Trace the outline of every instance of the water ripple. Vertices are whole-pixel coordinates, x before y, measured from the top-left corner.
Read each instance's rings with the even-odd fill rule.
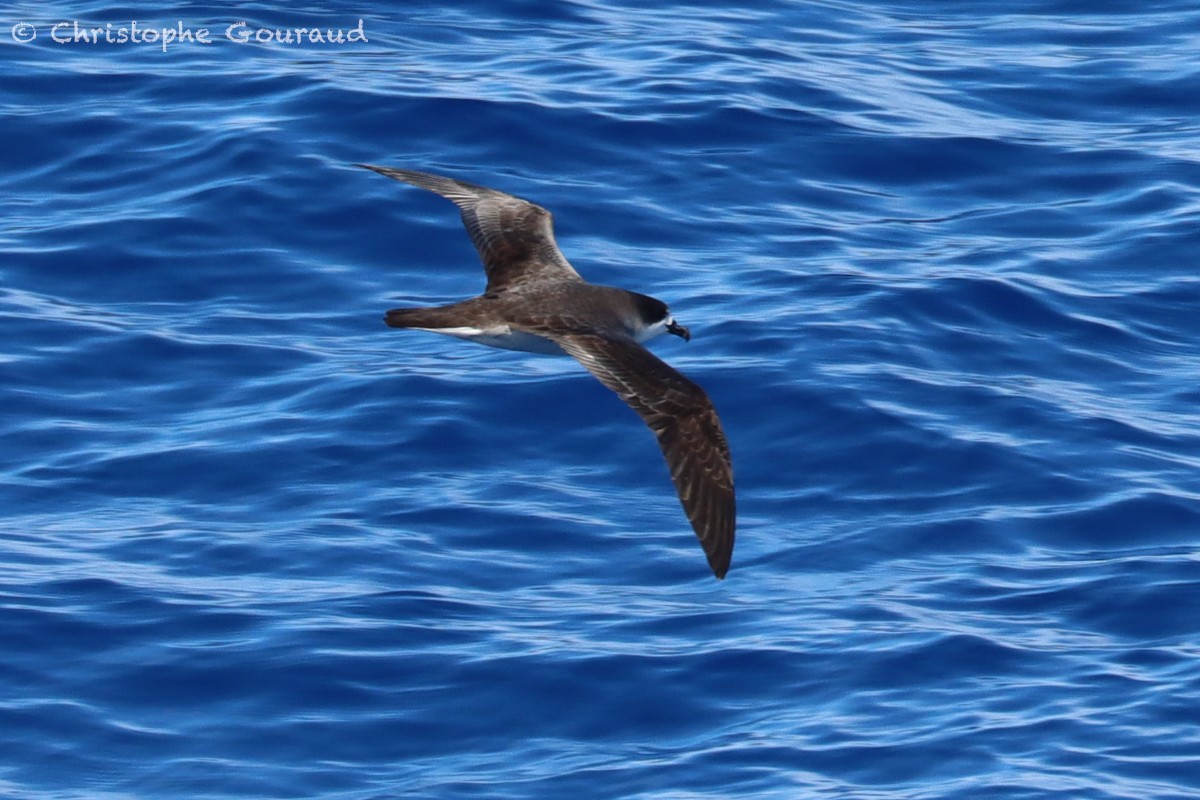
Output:
[[[0,356],[0,794],[15,797],[650,797],[1171,798],[1195,795],[1198,563],[1196,248],[1200,191],[1193,58],[1200,18],[1192,9],[896,3],[874,9],[835,0],[728,10],[677,3],[637,9],[602,0],[542,6],[477,2],[451,8],[419,3],[396,13],[258,5],[237,11],[251,26],[353,26],[361,16],[370,41],[360,47],[56,45],[46,37],[10,49],[1,163],[11,189],[0,201],[0,317],[7,334]],[[740,525],[733,570],[721,584],[708,576],[650,432],[573,362],[497,352],[381,325],[387,307],[448,302],[481,290],[483,278],[451,205],[350,167],[365,160],[441,170],[524,195],[554,210],[558,243],[586,277],[662,296],[696,336],[655,350],[708,389],[724,419],[738,472]],[[100,2],[22,10],[43,34],[60,17],[119,23],[129,12]],[[196,5],[183,22],[224,29],[228,10]]]

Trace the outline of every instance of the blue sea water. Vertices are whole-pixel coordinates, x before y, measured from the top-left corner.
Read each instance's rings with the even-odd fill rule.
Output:
[[[704,3],[470,1],[396,6],[189,3],[145,9],[91,2],[8,3],[3,12],[0,150],[0,443],[0,796],[15,798],[912,798],[1186,798],[1200,792],[1200,11],[1186,3],[761,2],[730,9]],[[387,307],[449,302],[479,292],[484,277],[450,203],[349,165],[360,161],[444,172],[530,198],[554,211],[560,246],[585,277],[663,297],[694,339],[655,342],[654,351],[706,387],[719,409],[735,459],[740,517],[733,567],[724,582],[711,578],[648,429],[573,361],[499,351],[381,325]],[[209,42],[68,41],[75,20],[84,28],[210,30]],[[355,29],[360,19],[367,42],[285,44],[276,28]],[[224,35],[237,22],[275,41],[239,43]]]

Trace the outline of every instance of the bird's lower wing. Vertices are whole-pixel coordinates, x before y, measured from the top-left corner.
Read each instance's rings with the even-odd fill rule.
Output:
[[[667,462],[683,508],[697,535],[715,575],[723,579],[730,564],[735,532],[735,499],[730,452],[716,411],[704,390],[631,339],[614,338],[593,334],[569,334],[550,337],[637,412],[655,434]]]

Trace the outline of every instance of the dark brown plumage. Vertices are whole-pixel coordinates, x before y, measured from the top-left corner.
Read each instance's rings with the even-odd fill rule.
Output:
[[[540,206],[490,188],[427,173],[368,165],[357,165],[434,192],[454,202],[484,265],[488,285],[482,296],[439,308],[392,309],[385,320],[392,327],[434,330],[498,347],[571,355],[638,413],[654,433],[666,460],[681,503],[698,537],[714,574],[722,579],[729,568],[735,535],[735,494],[729,448],[714,407],[703,389],[644,348],[639,340],[667,331],[688,339],[691,333],[676,323],[663,302],[644,295],[585,282],[561,254],[554,239],[551,214]]]
[[[547,277],[557,280],[582,280],[559,251],[553,235],[551,213],[540,206],[501,192],[454,179],[416,171],[358,164],[388,177],[420,187],[453,201],[459,207],[464,225],[483,262],[488,281],[486,293],[496,293],[516,284],[535,282]]]
[[[715,410],[703,389],[632,340],[588,334],[558,334],[550,337],[636,411],[655,434],[667,462],[683,508],[699,539],[715,576],[723,578],[729,567],[734,542],[735,500],[730,452]]]

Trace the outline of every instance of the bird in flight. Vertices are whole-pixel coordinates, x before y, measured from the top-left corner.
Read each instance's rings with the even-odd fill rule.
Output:
[[[503,349],[572,356],[638,414],[655,435],[666,460],[680,500],[716,577],[723,579],[730,565],[735,529],[735,497],[730,452],[717,414],[705,390],[647,350],[642,343],[666,332],[690,341],[690,331],[676,321],[665,303],[647,295],[586,282],[560,252],[553,234],[551,213],[536,204],[502,192],[447,177],[412,170],[357,164],[380,174],[430,191],[453,202],[483,263],[487,281],[483,295],[445,306],[395,309],[386,312],[385,323],[392,327],[432,331]]]

